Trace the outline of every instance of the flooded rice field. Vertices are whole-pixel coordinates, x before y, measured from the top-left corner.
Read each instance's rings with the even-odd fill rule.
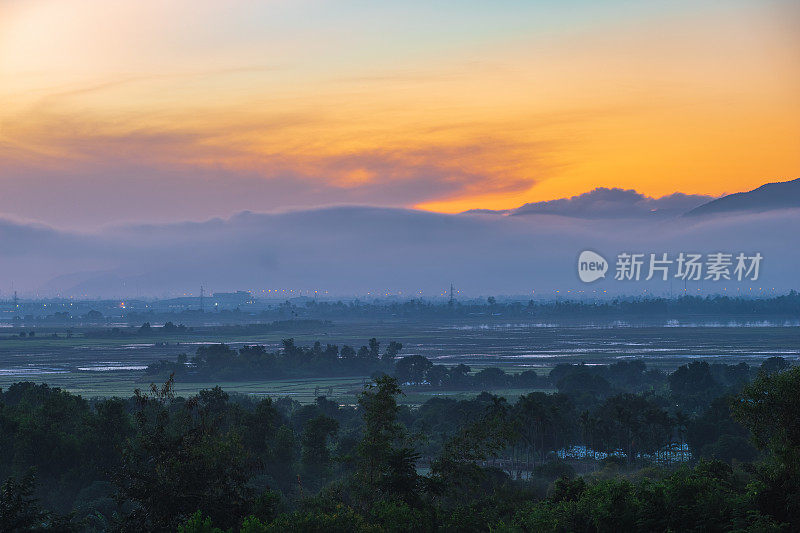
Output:
[[[644,359],[650,366],[670,370],[693,359],[702,359],[713,362],[760,364],[766,358],[777,356],[792,360],[800,359],[800,324],[796,322],[747,321],[719,323],[714,321],[679,323],[671,320],[658,324],[634,325],[618,321],[604,324],[510,323],[413,323],[335,324],[299,334],[272,333],[268,335],[225,338],[196,334],[190,339],[171,342],[146,342],[150,339],[108,339],[88,341],[79,337],[57,340],[39,338],[22,341],[0,341],[0,388],[18,381],[44,382],[90,393],[132,389],[134,385],[141,386],[147,365],[162,359],[173,360],[181,353],[193,355],[199,345],[223,342],[235,347],[250,344],[265,344],[269,350],[279,350],[282,338],[293,336],[298,344],[310,344],[317,340],[324,344],[362,346],[371,337],[377,337],[384,345],[393,339],[404,344],[402,355],[420,354],[444,365],[467,364],[474,368],[498,365],[508,371],[531,369],[544,372],[559,363],[605,364],[620,360]]]

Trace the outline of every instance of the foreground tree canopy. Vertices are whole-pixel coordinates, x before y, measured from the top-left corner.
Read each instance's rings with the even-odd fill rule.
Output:
[[[383,373],[365,386],[356,406],[341,406],[323,397],[306,406],[289,399],[262,399],[228,394],[218,387],[188,398],[174,396],[174,377],[128,397],[91,401],[46,385],[19,382],[0,394],[0,531],[56,530],[93,531],[452,531],[792,531],[800,529],[800,368],[772,359],[759,368],[693,362],[668,375],[655,373],[640,362],[595,367],[560,365],[543,378],[556,385],[557,393],[530,392],[512,400],[485,393],[464,401],[438,396],[413,409],[400,403],[405,386],[443,387],[428,377],[436,366],[423,358],[399,359],[399,344],[388,358],[375,340],[363,355],[387,365],[395,361],[402,379]],[[448,379],[474,378],[477,374],[446,368]],[[209,363],[228,351],[212,347],[201,354]]]

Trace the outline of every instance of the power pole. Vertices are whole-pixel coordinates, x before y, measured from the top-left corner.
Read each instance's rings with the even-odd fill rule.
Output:
[[[200,291],[200,312],[203,313],[204,311],[204,289],[202,285],[201,284]]]

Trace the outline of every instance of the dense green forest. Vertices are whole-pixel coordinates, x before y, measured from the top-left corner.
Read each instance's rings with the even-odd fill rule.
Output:
[[[403,386],[432,386],[428,378],[435,364],[413,377],[377,373],[354,406],[340,405],[323,397],[306,406],[291,400],[229,395],[217,387],[186,399],[173,394],[173,377],[129,398],[88,400],[43,384],[17,383],[0,394],[0,530],[118,531],[411,531],[670,531],[791,531],[800,528],[800,368],[773,357],[758,368],[696,361],[665,374],[648,369],[640,360],[605,366],[559,365],[545,378],[559,390],[553,394],[530,392],[513,401],[484,392],[467,401],[438,396],[415,408],[400,404]],[[374,343],[380,364],[390,365]],[[401,357],[392,373],[404,372]]]

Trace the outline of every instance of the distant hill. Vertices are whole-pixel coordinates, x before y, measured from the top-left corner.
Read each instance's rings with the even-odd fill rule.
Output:
[[[759,212],[777,209],[794,208],[800,208],[800,178],[791,181],[765,184],[751,191],[732,194],[708,202],[687,212],[684,216],[700,216],[742,211]]]

